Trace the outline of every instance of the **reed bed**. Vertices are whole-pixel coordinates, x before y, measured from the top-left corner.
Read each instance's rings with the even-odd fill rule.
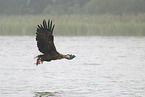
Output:
[[[60,36],[87,36],[87,35],[91,36],[95,35],[108,36],[144,36],[145,34],[145,14],[140,14],[142,15],[125,15],[121,16],[107,15],[92,15],[94,16],[88,15],[60,15],[62,16],[55,15],[57,16],[51,15],[34,15],[14,16],[0,16],[0,35],[35,35],[37,24],[43,23],[42,22],[43,19],[49,20],[47,19],[52,19],[53,23],[56,25],[54,30],[54,34]]]

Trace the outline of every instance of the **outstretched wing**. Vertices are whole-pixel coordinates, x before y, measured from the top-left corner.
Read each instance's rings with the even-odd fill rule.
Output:
[[[54,37],[53,39],[53,33],[54,27],[55,25],[52,26],[52,21],[50,20],[48,20],[48,24],[47,25],[46,20],[43,20],[43,24],[41,25],[42,24],[38,25],[38,26],[36,34],[37,48],[38,46],[39,51],[45,54],[53,53],[57,52],[53,41]]]

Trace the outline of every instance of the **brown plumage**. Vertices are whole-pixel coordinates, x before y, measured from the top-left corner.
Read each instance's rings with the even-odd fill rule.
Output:
[[[49,61],[54,60],[61,59],[65,58],[69,60],[73,59],[73,58],[76,56],[71,54],[70,56],[69,54],[65,55],[61,54],[57,51],[55,46],[54,43],[54,39],[53,32],[55,25],[52,25],[52,21],[50,20],[48,20],[48,25],[46,21],[47,20],[43,20],[43,24],[41,25],[42,24],[38,25],[38,27],[36,33],[36,38],[38,50],[42,53],[43,53],[43,55],[39,55],[34,58],[37,58],[36,66],[37,65],[41,63],[39,62],[43,63],[43,61]]]

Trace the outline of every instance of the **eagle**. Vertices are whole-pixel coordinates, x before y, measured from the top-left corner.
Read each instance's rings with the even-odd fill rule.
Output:
[[[56,49],[54,42],[53,29],[54,31],[55,23],[53,26],[52,22],[53,21],[49,19],[47,23],[45,19],[44,19],[42,23],[43,24],[38,25],[36,32],[36,38],[38,50],[43,54],[39,55],[38,55],[35,57],[33,58],[37,58],[36,65],[37,65],[44,62],[45,61],[50,62],[52,60],[62,59],[64,58],[70,60],[76,57],[75,55],[69,54],[64,55],[58,52]]]

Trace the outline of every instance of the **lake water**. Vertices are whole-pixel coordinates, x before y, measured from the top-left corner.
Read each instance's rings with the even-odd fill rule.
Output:
[[[40,53],[37,48],[36,44],[35,37],[31,36],[0,36],[0,93],[0,97],[145,97],[145,37],[98,37],[100,36],[92,37],[55,37],[55,44],[57,49],[60,53],[67,54],[72,54],[76,55],[76,58],[72,60],[68,60],[64,59],[50,62],[45,62],[37,67],[34,63],[37,61],[32,58]]]

